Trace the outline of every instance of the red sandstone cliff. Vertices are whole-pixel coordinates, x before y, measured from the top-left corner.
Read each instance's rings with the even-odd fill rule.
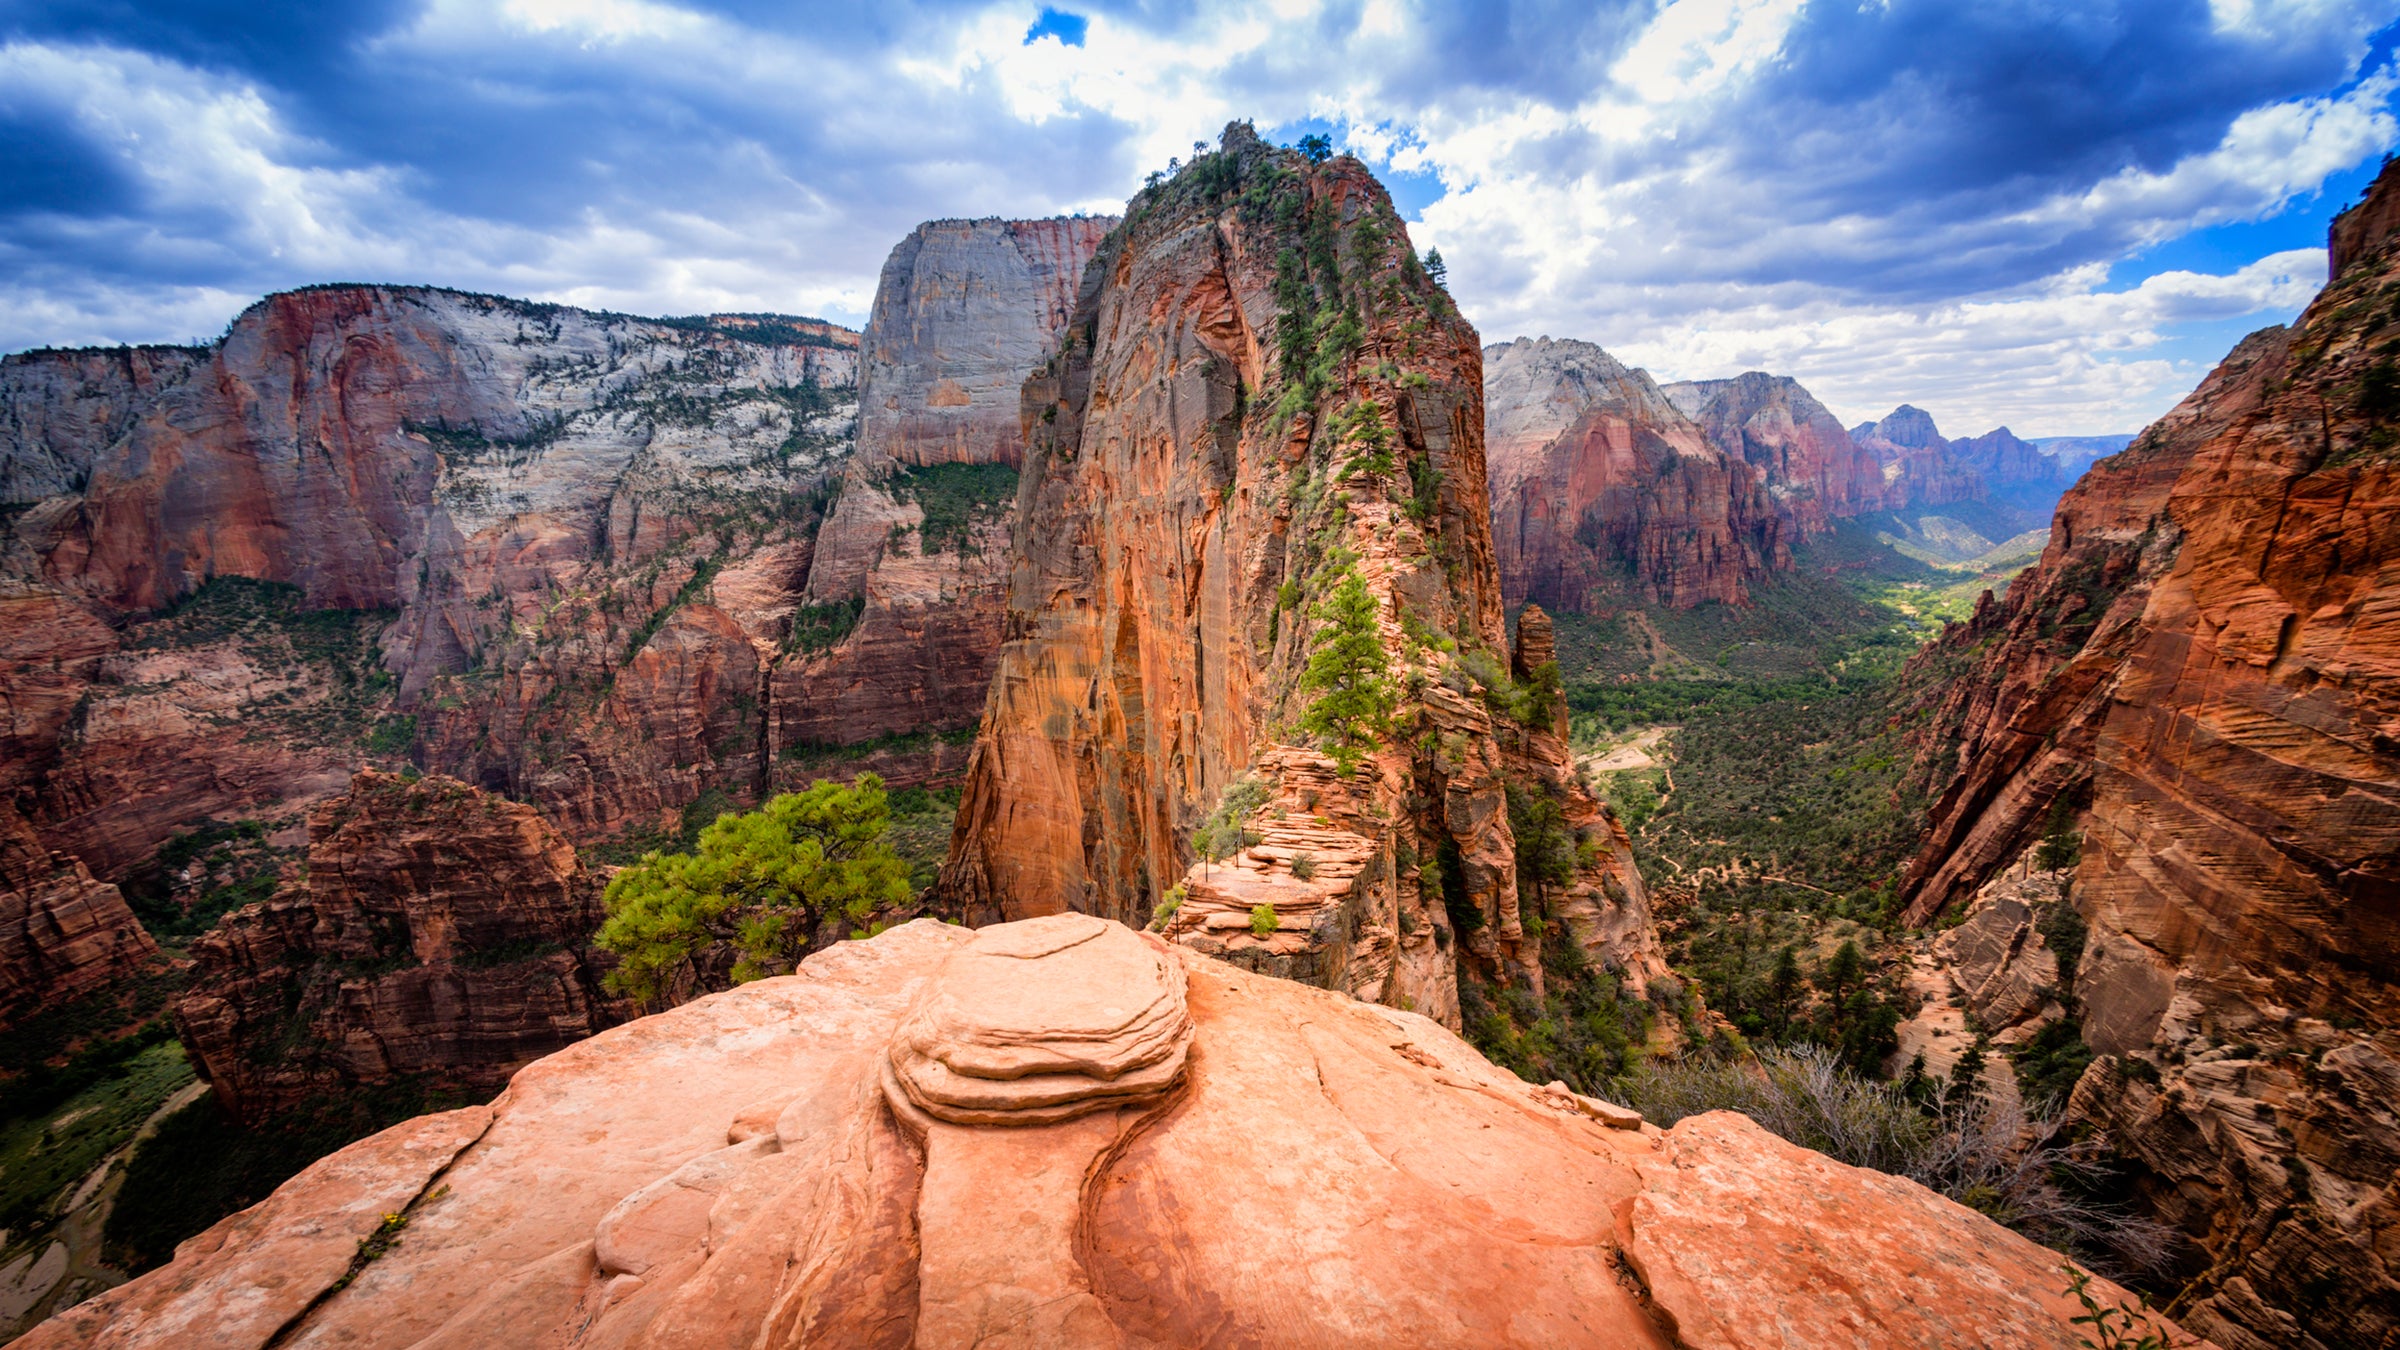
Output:
[[[1712,445],[1706,432],[1675,406],[1645,372],[1627,368],[1590,343],[1544,339],[1498,344],[1483,351],[1493,543],[1503,595],[1511,605],[1530,599],[1553,609],[1582,613],[1630,602],[1685,608],[1707,601],[1741,602],[1749,585],[1789,560],[1780,522],[1750,465]]]
[[[1913,921],[1957,904],[2032,841],[2062,794],[2077,811],[2084,845],[2070,896],[2091,927],[2075,984],[2084,1038],[2103,1056],[2078,1084],[2073,1106],[2140,1164],[2143,1194],[2200,1242],[2211,1263],[2191,1294],[2191,1320],[2231,1347],[2371,1345],[2400,1338],[2400,1279],[2386,1237],[2400,1217],[2400,1127],[2389,1107],[2400,1087],[2400,452],[2400,375],[2388,350],[2400,259],[2391,231],[2400,174],[2387,170],[2365,203],[2335,224],[2340,270],[2294,326],[2248,337],[2190,397],[2121,453],[2094,466],[2060,504],[2042,564],[1911,667],[1928,718],[1920,749],[1941,793],[1905,885]]]
[[[1064,351],[1024,389],[1026,445],[1004,645],[975,749],[940,894],[976,921],[1078,910],[1142,923],[1172,897],[1181,907],[1158,919],[1178,941],[1273,971],[1454,1020],[1458,969],[1540,983],[1537,909],[1598,959],[1630,968],[1635,985],[1658,966],[1646,900],[1621,831],[1573,780],[1556,730],[1497,723],[1490,707],[1510,680],[1483,465],[1482,362],[1472,331],[1420,269],[1383,189],[1352,159],[1315,166],[1234,126],[1220,147],[1139,196],[1086,273]],[[1330,595],[1354,569],[1370,596],[1395,699],[1389,729],[1363,729],[1362,767],[1345,777],[1301,723],[1315,696],[1300,686]],[[1541,897],[1522,896],[1505,786],[1555,794],[1585,860]],[[1192,833],[1231,793],[1246,804],[1233,857],[1195,861]]]
[[[1853,440],[1836,418],[1792,377],[1749,372],[1731,379],[1681,382],[1660,387],[1675,407],[1693,420],[1721,452],[1747,463],[1761,475],[1769,498],[1786,523],[1786,537],[1797,541],[1827,532],[1835,521],[1883,509],[1888,501],[1881,460]]]
[[[137,971],[158,949],[114,885],[96,881],[80,861],[50,852],[12,808],[0,803],[0,1028],[41,1007],[55,1007]]]
[[[368,771],[311,812],[307,877],[267,902],[237,911],[193,947],[198,967],[174,1013],[194,1062],[229,1110],[253,1120],[315,1095],[411,1076],[436,1085],[491,1091],[501,1086],[518,1067],[621,1020],[624,1009],[599,991],[600,968],[588,943],[600,920],[599,890],[564,839],[531,808],[438,776],[414,780]]]
[[[842,477],[840,496],[817,536],[803,603],[850,626],[839,639],[783,662],[774,678],[775,740],[782,745],[845,745],[895,735],[972,728],[999,649],[1009,562],[1008,526],[1024,444],[1018,413],[1022,381],[1053,354],[1086,264],[1114,217],[936,222],[921,226],[897,247],[885,265],[861,349],[857,448]],[[933,773],[952,777],[964,766],[965,746],[936,746]]]
[[[1429,1019],[1258,976],[1088,916],[1058,916],[973,931],[926,920],[815,955],[801,969],[614,1029],[523,1069],[494,1104],[423,1117],[348,1147],[179,1249],[176,1261],[51,1319],[17,1343],[24,1350],[212,1345],[232,1350],[481,1346],[1099,1347],[1208,1345],[1709,1347],[2001,1346],[2066,1350],[2082,1345],[2058,1256],[1908,1181],[1833,1163],[1720,1111],[1660,1129],[1611,1104],[1517,1081]],[[2095,1280],[2095,1298],[2128,1307],[2125,1291]]]

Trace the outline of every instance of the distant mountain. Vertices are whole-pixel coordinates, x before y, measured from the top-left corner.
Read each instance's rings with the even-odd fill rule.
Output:
[[[2093,436],[2033,438],[2032,443],[2057,460],[2062,480],[2071,484],[2094,462],[2115,454],[2127,447],[2133,439],[2132,433]]]

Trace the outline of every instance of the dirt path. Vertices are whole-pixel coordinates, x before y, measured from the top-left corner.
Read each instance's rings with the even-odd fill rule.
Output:
[[[1672,726],[1654,726],[1643,730],[1628,742],[1583,756],[1578,761],[1579,767],[1586,772],[1605,772],[1662,767],[1664,757],[1654,755],[1664,737],[1679,728]]]

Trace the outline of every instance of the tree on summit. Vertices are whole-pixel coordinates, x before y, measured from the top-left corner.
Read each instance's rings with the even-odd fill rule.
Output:
[[[1320,134],[1300,137],[1297,149],[1310,164],[1321,164],[1331,157],[1332,147],[1330,137]]]

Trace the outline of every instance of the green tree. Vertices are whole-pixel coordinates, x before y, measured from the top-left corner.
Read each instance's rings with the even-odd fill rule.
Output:
[[[1802,974],[1794,947],[1789,945],[1780,949],[1768,981],[1767,1004],[1768,1023],[1776,1040],[1784,1039],[1788,1034],[1792,1015],[1797,1005],[1802,983]]]
[[[2070,794],[2062,791],[2053,800],[2049,809],[2045,833],[2037,850],[2035,864],[2039,869],[2056,873],[2072,869],[2079,864],[2082,840],[2080,832],[2075,829],[2075,813]]]
[[[731,955],[730,979],[737,983],[793,970],[828,917],[859,925],[877,909],[910,900],[907,865],[884,840],[890,812],[880,777],[863,773],[853,785],[821,780],[802,792],[779,795],[755,812],[723,815],[700,832],[694,853],[649,853],[610,882],[605,895],[607,916],[596,941],[619,956],[619,965],[607,978],[608,987],[650,1006],[672,990],[681,976],[702,977],[713,956]]]
[[[1312,164],[1322,163],[1331,157],[1332,149],[1330,138],[1324,135],[1307,135],[1300,138],[1298,148],[1301,154]]]
[[[1428,278],[1438,287],[1446,288],[1446,265],[1438,248],[1429,251],[1423,262],[1423,268]]]
[[[1298,721],[1301,728],[1322,738],[1324,750],[1335,758],[1345,776],[1355,771],[1367,746],[1388,726],[1393,699],[1378,621],[1380,605],[1353,564],[1329,596],[1312,611],[1321,624],[1313,637],[1314,649],[1301,680],[1301,690],[1317,695]]]

